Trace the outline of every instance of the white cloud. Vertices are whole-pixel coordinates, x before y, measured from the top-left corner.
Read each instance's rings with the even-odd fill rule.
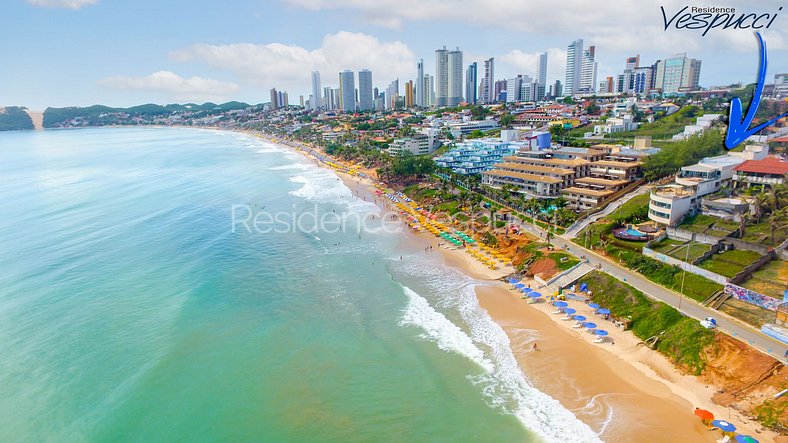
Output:
[[[266,88],[303,88],[309,81],[309,72],[316,70],[321,72],[323,85],[337,85],[338,73],[345,69],[358,70],[367,68],[373,71],[374,84],[380,85],[396,78],[404,80],[415,74],[415,55],[403,42],[382,42],[375,37],[363,34],[342,31],[324,36],[320,48],[312,49],[278,43],[261,44],[243,43],[223,45],[196,44],[174,52],[170,56],[177,61],[199,61],[218,69],[230,70],[246,82]]]
[[[537,63],[538,58],[541,52],[528,53],[518,50],[513,50],[508,53],[503,55],[498,58],[500,68],[496,67],[496,71],[501,73],[501,75],[496,74],[496,78],[502,75],[509,77],[522,73],[530,76],[535,79],[536,75]],[[561,79],[562,83],[565,75],[566,51],[558,48],[550,48],[546,50],[548,56],[547,79]]]
[[[99,81],[99,85],[118,90],[159,93],[177,101],[220,101],[232,98],[231,95],[238,92],[240,88],[237,84],[199,77],[184,78],[170,71],[159,71],[147,76],[141,77],[125,77],[121,76],[105,78]]]
[[[98,3],[99,0],[26,0],[28,4],[39,7],[56,8],[60,8],[79,9],[85,6],[89,6]]]

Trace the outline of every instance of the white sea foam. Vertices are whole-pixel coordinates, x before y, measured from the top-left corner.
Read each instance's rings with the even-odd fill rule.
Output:
[[[456,270],[415,257],[394,267],[395,272],[404,271],[408,277],[416,277],[420,283],[426,284],[428,297],[411,297],[404,313],[403,324],[416,323],[425,331],[424,336],[434,341],[439,348],[454,351],[469,358],[486,370],[480,375],[470,375],[469,380],[479,386],[491,406],[516,416],[526,428],[534,432],[548,442],[600,442],[599,435],[556,400],[533,387],[526,379],[511,350],[509,339],[503,330],[479,305],[474,292],[475,281]],[[457,317],[456,323],[452,323],[445,314],[439,313],[436,307],[443,312],[452,312],[451,317]],[[420,314],[414,318],[416,307]]]
[[[291,164],[276,166],[269,168],[271,170],[298,170],[302,171],[307,170],[315,166],[305,163],[293,163]]]
[[[455,352],[466,357],[488,371],[494,370],[491,362],[484,356],[484,352],[475,346],[471,338],[447,318],[432,307],[427,300],[409,288],[404,286],[404,291],[409,300],[400,322],[401,326],[410,325],[417,326],[425,331],[420,337],[434,341],[440,349],[450,352]]]
[[[355,196],[352,192],[332,171],[315,166],[306,164],[307,167],[300,174],[290,177],[290,182],[301,184],[301,188],[290,192],[291,195],[303,198],[313,203],[344,204],[351,212],[379,214],[380,210],[373,202],[365,201]]]

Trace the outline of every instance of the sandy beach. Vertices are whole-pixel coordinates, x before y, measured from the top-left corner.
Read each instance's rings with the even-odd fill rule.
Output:
[[[758,432],[762,427],[730,408],[724,408],[713,403],[714,387],[704,386],[693,376],[683,374],[659,353],[638,345],[639,341],[631,332],[616,329],[612,323],[595,316],[583,302],[570,301],[570,306],[611,333],[606,343],[593,343],[594,336],[580,329],[571,328],[576,322],[560,320],[560,315],[551,314],[556,309],[546,302],[529,304],[500,279],[514,271],[510,266],[491,270],[457,248],[438,247],[439,239],[428,233],[415,233],[404,227],[403,242],[416,242],[421,249],[430,245],[443,253],[445,264],[459,269],[471,277],[486,283],[475,287],[479,303],[508,335],[512,350],[527,379],[536,387],[557,400],[598,433],[603,440],[619,442],[660,442],[689,441],[712,442],[722,437],[720,431],[710,431],[692,414],[695,407],[708,409],[718,417],[734,422],[742,433],[750,434],[763,441],[774,441],[777,436],[769,431]],[[394,211],[387,200],[374,195],[374,181],[336,171],[344,182],[358,197],[378,203],[383,209]],[[318,163],[318,159],[298,150]],[[533,351],[533,342],[538,343],[538,350]]]

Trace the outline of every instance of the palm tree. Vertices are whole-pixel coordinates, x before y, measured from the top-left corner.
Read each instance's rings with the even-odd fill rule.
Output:
[[[769,223],[771,235],[771,242],[773,246],[775,243],[775,233],[780,230],[788,228],[786,224],[788,221],[788,208],[784,208],[780,210],[773,210],[769,218]]]
[[[497,210],[496,206],[492,205],[491,205],[489,210],[490,214],[490,223],[491,229],[494,233],[496,228],[495,223],[495,216],[497,212]]]

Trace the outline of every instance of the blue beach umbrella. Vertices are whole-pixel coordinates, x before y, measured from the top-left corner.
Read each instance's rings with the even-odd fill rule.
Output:
[[[581,315],[574,315],[572,318],[577,321],[580,322],[584,322],[586,319],[586,317]]]
[[[509,283],[514,284],[518,283],[519,281],[518,279],[514,278],[510,278],[508,281]]]
[[[527,294],[530,297],[536,299],[541,297],[542,295],[540,293],[536,292],[531,292]]]
[[[597,310],[598,313],[604,315],[608,315],[610,314],[610,310],[605,308],[601,308]]]
[[[528,293],[532,293],[534,290],[531,288],[526,287],[526,288],[521,289],[522,292],[528,294]]]
[[[564,308],[568,306],[569,305],[565,302],[561,301],[557,301],[553,303],[553,305],[560,308]]]
[[[602,307],[598,304],[594,303],[590,303],[587,305],[593,309],[598,309]]]
[[[734,432],[737,428],[732,424],[728,422],[721,420],[713,420],[712,425],[718,428],[724,432]]]
[[[736,435],[735,439],[737,443],[760,443],[756,439],[748,435],[744,435],[740,434]]]
[[[571,315],[576,313],[576,310],[572,308],[566,308],[565,310],[564,308],[564,313]]]
[[[605,330],[597,329],[595,332],[596,335],[603,337],[608,335],[608,332]]]
[[[584,327],[590,329],[594,329],[598,326],[594,323],[592,322],[587,322],[583,324]]]
[[[515,284],[514,288],[519,289],[525,288],[526,285],[521,283],[517,283],[519,284]]]

